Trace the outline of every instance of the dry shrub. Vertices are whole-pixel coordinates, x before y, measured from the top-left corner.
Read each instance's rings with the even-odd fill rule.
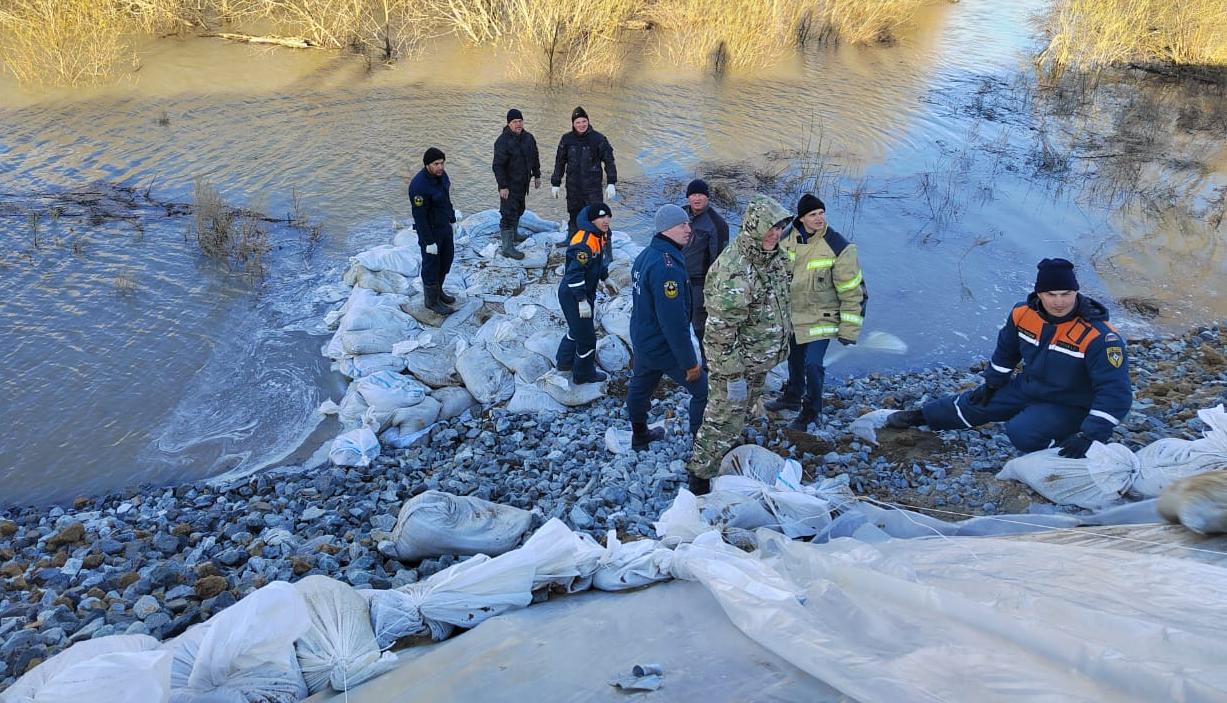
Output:
[[[1037,64],[1054,76],[1068,68],[1091,69],[1132,64],[1164,64],[1182,66],[1227,67],[1227,0],[1187,0],[1180,2],[1165,0],[1060,0],[1045,22],[1048,45],[1037,58]]]
[[[817,16],[818,21],[826,38],[857,44],[893,42],[901,29],[909,23],[924,6],[933,4],[933,0],[824,0]]]
[[[0,57],[6,69],[22,82],[73,85],[100,81],[109,78],[120,59],[128,53],[129,47],[121,35],[127,18],[114,3],[83,0],[3,0],[0,4]]]
[[[498,39],[520,60],[514,65],[521,70],[543,75],[550,80],[583,78],[610,74],[622,65],[627,45],[619,41],[624,24],[644,11],[643,0],[589,0],[583,3],[566,0],[505,0],[505,25]]]

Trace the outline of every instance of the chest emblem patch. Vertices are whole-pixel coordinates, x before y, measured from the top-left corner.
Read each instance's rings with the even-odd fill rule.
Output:
[[[663,288],[665,297],[668,299],[673,299],[677,297],[679,292],[677,282],[670,280],[664,282]]]

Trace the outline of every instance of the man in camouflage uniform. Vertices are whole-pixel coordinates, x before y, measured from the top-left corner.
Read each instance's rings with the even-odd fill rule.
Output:
[[[753,198],[747,208],[740,233],[720,255],[709,272],[704,289],[708,311],[705,333],[705,343],[710,376],[710,402],[697,437],[689,467],[691,491],[697,494],[708,492],[710,478],[716,475],[722,458],[740,438],[747,414],[761,391],[767,373],[787,357],[789,349],[789,294],[790,272],[787,260],[780,252],[779,241],[791,218],[788,210],[770,197],[759,195]]]

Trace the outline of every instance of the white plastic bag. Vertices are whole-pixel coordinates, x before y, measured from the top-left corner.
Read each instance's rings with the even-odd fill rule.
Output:
[[[370,428],[362,427],[355,430],[343,433],[334,439],[329,452],[329,457],[333,464],[340,466],[366,467],[380,454],[380,445],[374,432]]]
[[[618,540],[615,531],[611,530],[607,534],[606,552],[593,576],[592,584],[595,589],[606,591],[617,591],[640,587],[655,582],[671,579],[672,550],[664,548],[656,540],[641,540],[623,543]]]
[[[457,357],[455,366],[466,387],[477,401],[484,404],[498,403],[510,399],[515,390],[513,377],[504,366],[499,363],[484,346],[477,344],[461,352]]]
[[[900,411],[893,409],[878,409],[861,416],[852,422],[849,428],[850,432],[855,436],[876,445],[878,444],[876,431],[885,427],[889,416]]]
[[[421,256],[420,249],[416,246],[381,245],[360,253],[351,258],[351,262],[356,262],[370,271],[391,271],[408,278],[415,278],[420,274],[421,262]]]
[[[556,401],[564,405],[573,407],[592,403],[604,395],[604,388],[602,383],[590,383],[574,384],[567,375],[555,370],[541,376],[537,381],[537,385]]]
[[[633,434],[632,430],[623,427],[611,426],[607,428],[604,436],[606,449],[612,453],[617,454],[624,454],[630,452],[632,448]],[[649,429],[665,429],[666,421],[662,419],[649,425]]]
[[[403,295],[411,292],[412,286],[409,279],[398,273],[391,271],[372,271],[354,261],[343,275],[343,281],[350,285],[381,293],[399,294]]]
[[[427,491],[408,500],[401,508],[392,536],[397,557],[403,561],[417,561],[427,557],[448,554],[468,555],[481,553],[489,555],[501,554],[513,548],[528,528],[531,520],[531,513],[513,506],[496,504],[473,496],[457,496],[437,491]]]
[[[1094,442],[1083,459],[1059,457],[1059,449],[1053,448],[1030,453],[1010,460],[996,476],[1000,480],[1014,480],[1024,483],[1037,493],[1057,505],[1073,505],[1090,509],[1099,509],[1119,502],[1132,485],[1140,465],[1136,456],[1125,445]]]
[[[24,674],[0,696],[3,703],[127,703],[133,701],[149,701],[153,703],[165,703],[169,700],[171,656],[169,652],[160,652],[158,640],[144,635],[114,635],[78,642]]]
[[[1130,492],[1147,498],[1159,495],[1168,484],[1185,477],[1216,470],[1227,470],[1227,414],[1221,404],[1213,408],[1198,410],[1198,418],[1210,428],[1204,432],[1202,438],[1192,441],[1174,438],[1162,439],[1145,446],[1136,453],[1138,461],[1138,474],[1132,484]]]
[[[397,657],[390,653],[381,654],[372,629],[366,600],[348,585],[322,575],[310,575],[295,583],[294,587],[305,601],[310,626],[295,644],[297,658],[309,691],[315,694],[330,685],[335,691],[345,691],[394,667]]]
[[[604,336],[597,342],[596,349],[597,363],[604,370],[611,373],[622,371],[630,365],[630,351],[621,340],[613,336]]]
[[[672,503],[653,524],[656,534],[664,545],[675,546],[691,542],[701,534],[711,531],[712,527],[702,519],[696,496],[686,489],[682,487]]]
[[[556,356],[558,348],[565,333],[560,330],[541,330],[530,335],[525,342],[524,347],[530,350],[553,362]]]
[[[391,353],[386,353],[367,354],[355,356],[344,356],[338,363],[337,370],[350,379],[360,379],[378,372],[387,371],[398,374],[405,369],[405,360]]]
[[[441,406],[438,417],[439,420],[446,420],[460,415],[477,403],[469,392],[464,387],[437,388],[431,392],[431,396],[440,402]]]
[[[428,389],[411,376],[391,371],[380,371],[356,381],[357,389],[370,409],[377,411],[392,411],[413,406],[421,402],[426,396]]]

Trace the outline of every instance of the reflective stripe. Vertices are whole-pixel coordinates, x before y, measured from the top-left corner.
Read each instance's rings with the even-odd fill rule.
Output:
[[[593,350],[590,350],[586,353],[576,355],[580,358],[586,358],[594,353],[595,349],[591,349]]]
[[[1100,410],[1093,409],[1088,412],[1092,416],[1098,417],[1107,421],[1115,426],[1120,424],[1120,420],[1119,420],[1110,414]]]
[[[835,260],[830,258],[818,258],[816,259],[809,259],[806,264],[807,270],[812,270],[829,268],[833,267]]]
[[[863,279],[863,272],[859,270],[854,278],[842,284],[836,284],[835,288],[839,292],[846,292],[855,288],[860,285]]]
[[[838,327],[833,325],[817,325],[809,328],[808,333],[812,336],[817,336],[825,334],[835,335],[838,331]]]
[[[863,317],[857,314],[841,312],[840,315],[841,321],[844,322],[859,325],[863,324]]]
[[[785,249],[785,253],[790,261],[795,261],[796,257],[796,253],[794,251]]]
[[[955,396],[953,403],[957,414],[960,420],[964,423],[967,428],[971,428],[974,426],[966,420],[959,406],[958,400],[958,396]]]
[[[585,284],[585,282],[581,281],[580,282],[568,284],[569,287],[583,287]]]
[[[1085,358],[1085,354],[1082,352],[1071,350],[1056,345],[1050,344],[1048,347],[1049,350],[1056,351],[1080,359]]]
[[[1013,369],[1006,368],[995,364],[995,363],[990,362],[991,367],[996,371],[1007,374],[1012,373]]]
[[[1020,332],[1018,334],[1019,337],[1030,344],[1038,346],[1038,341],[1034,340]]]

